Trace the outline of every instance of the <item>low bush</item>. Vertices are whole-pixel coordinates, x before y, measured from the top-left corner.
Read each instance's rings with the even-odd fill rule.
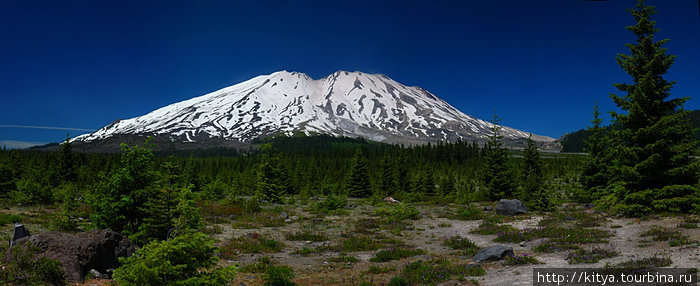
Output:
[[[218,259],[216,255],[218,249],[213,246],[214,241],[201,233],[190,233],[179,236],[167,241],[154,241],[137,250],[135,254],[127,258],[120,258],[122,266],[114,271],[114,280],[119,285],[224,285],[232,281],[235,269],[231,267],[222,268],[216,267]]]
[[[239,253],[268,253],[281,251],[284,246],[284,244],[273,239],[267,238],[258,233],[252,233],[247,235],[231,239],[225,242],[221,248],[222,255],[227,258],[235,257]]]
[[[384,262],[401,259],[403,258],[410,257],[418,255],[425,254],[425,251],[421,249],[394,248],[393,248],[382,250],[376,253],[374,257],[370,258],[370,262]]]
[[[468,276],[481,276],[486,274],[485,270],[479,265],[471,265],[455,264],[449,260],[439,259],[441,260],[421,261],[415,262],[405,265],[401,272],[401,276],[410,284],[424,285],[427,284],[434,284],[452,279],[463,280]]]
[[[447,246],[453,249],[460,250],[463,255],[469,256],[473,256],[478,252],[479,248],[475,243],[466,238],[462,238],[461,236],[454,236],[444,240],[443,245]]]
[[[501,264],[510,266],[515,265],[541,264],[544,264],[533,256],[531,256],[527,254],[521,254],[523,255],[507,256],[506,255],[505,261]]]
[[[600,259],[611,258],[616,256],[620,253],[611,248],[606,248],[596,247],[589,249],[579,249],[568,253],[566,260],[567,260],[569,264],[595,263],[599,262]]]
[[[293,269],[291,267],[282,265],[281,266],[275,265],[270,265],[266,270],[264,274],[264,286],[290,286],[297,285],[292,280],[295,276]]]

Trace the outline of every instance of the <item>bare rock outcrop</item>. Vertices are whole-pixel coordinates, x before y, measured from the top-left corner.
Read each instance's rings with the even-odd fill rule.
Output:
[[[73,282],[83,282],[86,274],[93,269],[103,273],[108,273],[110,269],[115,269],[119,266],[118,257],[129,257],[136,250],[136,246],[120,233],[107,230],[94,230],[94,231],[78,233],[48,232],[21,238],[15,242],[13,248],[31,246],[36,257],[46,257],[58,260],[61,264],[67,280]],[[9,248],[4,259],[11,259]]]

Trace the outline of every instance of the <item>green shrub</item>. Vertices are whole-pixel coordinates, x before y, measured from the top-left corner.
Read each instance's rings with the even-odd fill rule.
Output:
[[[469,256],[473,256],[478,252],[479,248],[475,243],[466,238],[462,238],[461,236],[455,236],[447,239],[443,242],[444,245],[449,247],[453,249],[460,250],[464,255]]]
[[[504,262],[501,264],[506,265],[518,265],[537,264],[544,264],[533,256],[531,256],[527,254],[521,254],[523,255],[508,256],[506,257]]]
[[[294,272],[292,268],[288,266],[278,266],[272,265],[267,268],[264,275],[264,281],[265,281],[263,285],[268,286],[290,286],[297,285],[292,280],[295,276]]]
[[[385,207],[376,209],[375,213],[386,218],[387,222],[392,223],[401,222],[405,220],[415,220],[420,218],[420,213],[416,209],[411,206],[407,204],[400,203],[390,207]]]
[[[671,247],[682,245],[690,244],[694,242],[690,240],[688,236],[684,235],[679,231],[668,228],[660,227],[656,226],[644,232],[639,236],[644,237],[652,237],[653,241],[667,241]]]
[[[374,257],[370,258],[370,262],[384,262],[393,260],[397,260],[403,258],[410,257],[422,254],[425,254],[425,251],[421,249],[394,248],[393,248],[382,250],[376,253]]]
[[[36,259],[34,253],[34,249],[30,246],[23,245],[21,246],[13,247],[10,252],[11,259],[8,263],[3,262],[3,267],[0,267],[0,285],[66,285],[63,271],[59,261],[44,257]]]
[[[0,213],[0,226],[3,226],[12,223],[21,222],[22,220],[20,216],[14,214],[10,214]]]
[[[352,236],[347,238],[342,241],[340,247],[341,247],[341,251],[345,252],[364,251],[369,251],[378,249],[382,246],[379,243],[370,237],[366,236]]]
[[[346,253],[342,252],[336,257],[332,257],[328,260],[331,262],[335,262],[350,263],[354,263],[359,262],[359,259],[357,257],[353,256],[348,256]]]
[[[568,254],[566,259],[569,264],[594,263],[596,263],[601,259],[607,258],[611,258],[616,256],[620,253],[613,249],[609,249],[597,247],[590,249],[580,249],[573,251]]]
[[[314,206],[315,210],[324,213],[333,212],[331,211],[341,210],[345,208],[347,204],[347,198],[341,195],[328,195],[326,199],[316,203]]]
[[[230,267],[222,268],[216,267],[218,259],[215,255],[218,249],[213,246],[214,241],[201,233],[188,233],[166,241],[154,241],[137,250],[135,254],[127,258],[120,258],[122,266],[114,271],[114,280],[120,285],[223,285],[232,281],[235,269]]]
[[[318,242],[327,241],[328,237],[320,233],[308,231],[296,231],[298,232],[293,232],[287,233],[286,238],[287,240],[294,241],[305,241]]]
[[[409,284],[415,284],[419,285],[432,284],[453,279],[463,280],[467,276],[481,276],[486,274],[485,270],[479,265],[471,265],[455,264],[449,260],[432,260],[427,262],[421,261],[415,262],[405,265],[401,272],[401,276],[404,277]]]
[[[239,270],[240,272],[249,273],[264,273],[273,263],[272,259],[268,256],[263,256],[259,258],[258,259],[256,264],[251,264],[240,267]]]
[[[263,253],[277,252],[281,251],[284,246],[284,244],[273,239],[269,239],[258,233],[250,233],[250,234],[228,240],[221,248],[222,255],[228,258],[235,257],[239,252],[244,253]]]
[[[376,274],[386,273],[389,272],[394,271],[397,269],[393,267],[383,267],[375,265],[370,265],[368,269],[367,273]]]
[[[457,212],[456,217],[457,219],[464,220],[477,220],[481,219],[485,216],[484,215],[483,211],[476,207],[471,206],[467,206],[467,207],[462,209]]]
[[[409,285],[407,280],[404,277],[400,276],[395,276],[389,281],[388,286],[407,286]]]

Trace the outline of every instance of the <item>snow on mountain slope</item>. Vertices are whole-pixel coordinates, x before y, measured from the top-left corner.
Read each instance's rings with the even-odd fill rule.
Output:
[[[169,136],[173,140],[194,142],[202,138],[221,138],[246,142],[259,137],[280,133],[291,134],[296,131],[354,137],[361,136],[371,140],[392,143],[466,140],[484,142],[491,131],[492,123],[466,115],[431,93],[419,87],[407,87],[384,75],[355,72],[338,71],[322,79],[314,80],[302,73],[282,71],[267,75],[259,76],[238,84],[201,96],[169,105],[139,117],[117,121],[90,134],[79,136],[74,140],[87,142],[106,138],[118,134],[141,134]],[[507,140],[527,138],[528,133],[504,126],[501,132]],[[540,142],[553,142],[554,138],[533,135],[533,139]]]

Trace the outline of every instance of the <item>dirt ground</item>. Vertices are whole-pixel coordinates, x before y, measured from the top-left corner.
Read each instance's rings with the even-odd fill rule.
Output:
[[[468,221],[444,217],[446,213],[454,211],[459,206],[420,206],[421,219],[405,222],[409,225],[400,237],[381,229],[377,231],[383,235],[398,238],[409,246],[425,250],[426,254],[381,263],[368,261],[376,251],[350,252],[346,255],[357,257],[359,261],[351,263],[335,263],[330,261],[330,257],[337,257],[339,253],[331,250],[307,255],[292,254],[296,250],[336,244],[342,233],[351,229],[352,222],[360,218],[372,217],[373,207],[365,205],[351,210],[344,216],[327,216],[319,223],[319,216],[305,212],[303,207],[288,209],[300,219],[279,227],[263,227],[255,229],[233,229],[230,223],[218,224],[224,232],[213,236],[221,241],[250,233],[259,233],[282,242],[286,245],[282,252],[258,254],[242,254],[234,259],[223,259],[222,265],[241,265],[254,264],[260,256],[269,256],[277,263],[291,266],[295,272],[298,285],[357,285],[363,282],[370,282],[374,285],[386,285],[392,277],[399,274],[404,265],[419,260],[426,261],[436,257],[452,259],[458,263],[471,263],[471,256],[464,256],[442,244],[443,239],[455,236],[467,238],[481,248],[497,244],[512,246],[516,255],[526,253],[534,256],[545,264],[533,265],[503,266],[500,261],[483,263],[487,275],[475,277],[470,281],[447,281],[438,285],[532,285],[532,268],[573,267],[603,267],[606,263],[613,264],[629,260],[655,256],[670,257],[674,263],[669,267],[700,268],[700,249],[697,242],[700,238],[700,229],[687,229],[675,227],[682,221],[682,217],[656,217],[644,219],[609,217],[597,213],[604,222],[599,228],[613,233],[606,244],[587,244],[586,247],[603,246],[617,250],[620,255],[591,264],[569,264],[566,258],[568,251],[549,253],[536,253],[531,250],[536,241],[521,243],[497,243],[492,241],[497,235],[482,235],[469,233],[480,224],[481,220]],[[679,230],[695,243],[672,247],[666,241],[650,242],[642,246],[639,242],[647,239],[639,236],[653,226],[662,226]],[[329,237],[329,241],[317,242],[287,241],[284,234],[302,229],[309,229],[324,233]],[[533,228],[546,214],[532,214],[520,219],[505,223],[518,229]],[[233,285],[262,285],[261,274],[239,273]],[[395,270],[386,273],[376,274],[366,273],[371,264]]]

